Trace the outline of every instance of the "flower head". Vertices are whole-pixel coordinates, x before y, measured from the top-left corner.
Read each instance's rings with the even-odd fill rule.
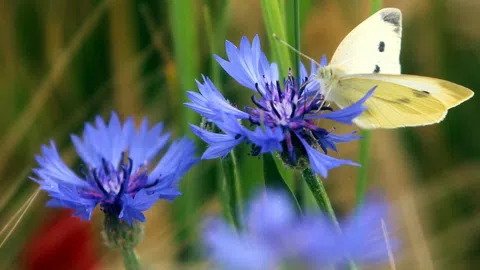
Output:
[[[328,149],[336,151],[336,144],[360,138],[353,133],[339,135],[320,127],[315,124],[314,119],[328,119],[347,124],[352,124],[352,120],[358,116],[366,109],[363,105],[366,100],[373,93],[373,89],[364,97],[352,105],[341,110],[335,111],[325,105],[324,95],[319,94],[320,85],[315,78],[318,67],[312,62],[310,74],[307,74],[306,68],[301,64],[301,80],[294,78],[290,70],[286,79],[280,81],[277,64],[269,63],[265,55],[261,50],[258,36],[256,36],[251,45],[247,38],[243,37],[239,48],[230,42],[226,41],[227,60],[214,56],[225,71],[242,85],[255,91],[251,98],[253,106],[246,106],[242,111],[230,104],[207,77],[203,77],[203,83],[197,82],[200,93],[189,92],[190,102],[185,105],[194,110],[218,126],[221,132],[211,132],[192,125],[192,131],[210,146],[201,158],[208,159],[225,156],[237,145],[244,141],[252,145],[252,155],[275,151],[282,152],[282,159],[292,166],[302,165],[307,157],[315,172],[327,177],[328,170],[344,164],[358,165],[350,161],[326,156]],[[255,128],[251,130],[241,125],[242,120]],[[318,152],[320,148],[324,153]]]
[[[322,214],[312,213],[305,215],[298,215],[284,194],[273,190],[267,190],[257,195],[251,203],[247,213],[243,231],[237,232],[227,224],[219,219],[208,220],[204,235],[204,242],[213,261],[223,269],[278,269],[285,265],[305,267],[307,269],[316,269],[330,265],[345,265],[351,260],[358,264],[380,263],[388,260],[388,251],[382,230],[377,230],[381,227],[381,223],[387,216],[387,206],[382,200],[370,200],[354,215],[340,223],[341,231],[333,225],[328,216]]]
[[[53,197],[46,206],[70,208],[75,210],[75,215],[85,219],[90,219],[93,209],[99,204],[105,213],[116,216],[130,224],[135,220],[145,221],[144,211],[148,209],[159,199],[171,200],[180,195],[177,185],[183,174],[187,172],[198,160],[194,157],[195,149],[193,142],[186,138],[174,141],[159,162],[149,171],[149,165],[158,154],[167,144],[170,137],[169,133],[162,134],[164,124],[158,123],[150,129],[147,118],[143,120],[138,130],[135,129],[133,119],[129,118],[122,126],[116,113],[112,112],[110,120],[107,125],[100,116],[95,117],[95,126],[86,123],[82,139],[75,135],[71,136],[75,149],[85,165],[78,174],[71,170],[62,160],[53,141],[48,145],[42,146],[42,155],[37,155],[36,160],[39,167],[33,170],[36,176],[31,178]]]

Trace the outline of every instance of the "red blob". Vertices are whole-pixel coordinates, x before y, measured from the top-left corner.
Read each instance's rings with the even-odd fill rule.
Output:
[[[24,269],[29,270],[50,270],[59,269],[82,270],[92,270],[99,269],[99,257],[95,249],[95,241],[90,222],[82,221],[78,218],[72,216],[73,211],[65,210],[59,210],[57,216],[41,225],[40,229],[36,231],[25,245],[23,260]]]

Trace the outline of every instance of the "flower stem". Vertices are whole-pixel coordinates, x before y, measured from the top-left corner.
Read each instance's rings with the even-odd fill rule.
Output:
[[[317,203],[323,212],[327,213],[330,217],[332,221],[337,229],[339,233],[341,233],[341,229],[332,206],[329,198],[323,183],[320,178],[315,175],[311,168],[306,168],[301,171],[303,177],[310,189]],[[350,260],[348,265],[348,269],[352,270],[356,270],[358,269],[354,262]]]
[[[141,269],[141,267],[138,259],[135,253],[134,249],[125,249],[127,250],[122,250],[122,252],[125,268],[127,270],[137,270]]]
[[[317,203],[321,210],[329,215],[335,225],[339,230],[339,224],[330,201],[325,188],[322,181],[315,174],[310,168],[306,168],[301,171],[303,177],[310,189]]]
[[[234,150],[232,150],[230,154],[222,160],[222,166],[225,180],[224,185],[224,191],[228,202],[226,208],[230,211],[233,222],[236,228],[241,229],[243,208],[242,201],[240,180],[237,163]]]

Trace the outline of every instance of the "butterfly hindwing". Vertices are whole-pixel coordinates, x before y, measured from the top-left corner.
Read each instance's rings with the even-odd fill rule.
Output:
[[[447,81],[435,78],[412,75],[408,75],[402,74],[403,75],[380,74],[356,74],[349,77],[355,78],[370,79],[397,84],[415,89],[421,92],[425,92],[430,94],[435,98],[441,101],[447,109],[449,109],[456,106],[472,97],[474,93],[469,89],[460,85]]]
[[[394,128],[412,126],[420,126],[439,122],[444,119],[447,109],[443,103],[431,95],[406,86],[379,80],[360,78],[347,78],[340,81],[336,90],[332,92],[331,98],[336,104],[342,108],[349,106],[361,98],[371,89],[376,86],[373,96],[366,100],[365,105],[368,109],[353,121],[360,127],[369,129],[374,128]]]

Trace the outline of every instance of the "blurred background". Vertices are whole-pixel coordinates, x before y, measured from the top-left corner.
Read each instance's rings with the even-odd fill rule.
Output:
[[[0,0],[0,224],[1,231],[0,269],[119,269],[122,262],[117,253],[107,250],[103,245],[100,234],[103,217],[95,212],[91,223],[70,219],[69,212],[44,207],[47,195],[37,191],[37,185],[28,179],[41,145],[54,139],[65,160],[76,169],[80,164],[68,135],[81,132],[85,121],[91,121],[97,113],[108,118],[112,109],[124,118],[133,114],[138,123],[144,115],[153,121],[164,121],[177,137],[186,134],[193,139],[186,122],[199,123],[200,119],[185,108],[186,90],[196,90],[195,81],[203,74],[211,76],[228,98],[241,106],[248,104],[251,93],[228,77],[212,59],[213,52],[225,57],[224,44],[225,38],[237,44],[244,34],[251,40],[256,33],[260,35],[263,49],[270,55],[272,46],[280,46],[267,36],[261,2],[255,0],[96,0],[72,1],[44,0]],[[403,248],[396,256],[397,269],[478,269],[480,264],[480,158],[480,102],[477,96],[453,110],[441,124],[425,127],[373,132],[370,168],[370,188],[384,192],[392,205],[396,228],[389,229],[400,236]],[[480,89],[480,0],[385,0],[383,5],[401,8],[404,22],[401,60],[403,73],[437,77],[455,82],[474,90]],[[146,237],[137,249],[142,262],[156,269],[210,268],[197,245],[203,216],[219,212],[218,187],[220,174],[217,161],[206,161],[199,164],[182,182],[182,195],[173,204],[161,202],[147,212]],[[301,48],[304,53],[318,59],[324,54],[330,58],[344,36],[369,15],[369,0],[301,0]],[[348,213],[354,205],[357,167],[342,167],[331,172],[325,184],[339,214]],[[244,195],[248,198],[258,180],[262,178],[261,161],[247,155],[249,148],[238,151]],[[358,160],[358,142],[341,145],[337,157]],[[291,1],[282,2],[287,38],[292,44]],[[299,177],[285,169],[282,173],[291,182]],[[355,127],[336,125],[339,131],[351,131]],[[198,140],[199,149],[205,148]]]

